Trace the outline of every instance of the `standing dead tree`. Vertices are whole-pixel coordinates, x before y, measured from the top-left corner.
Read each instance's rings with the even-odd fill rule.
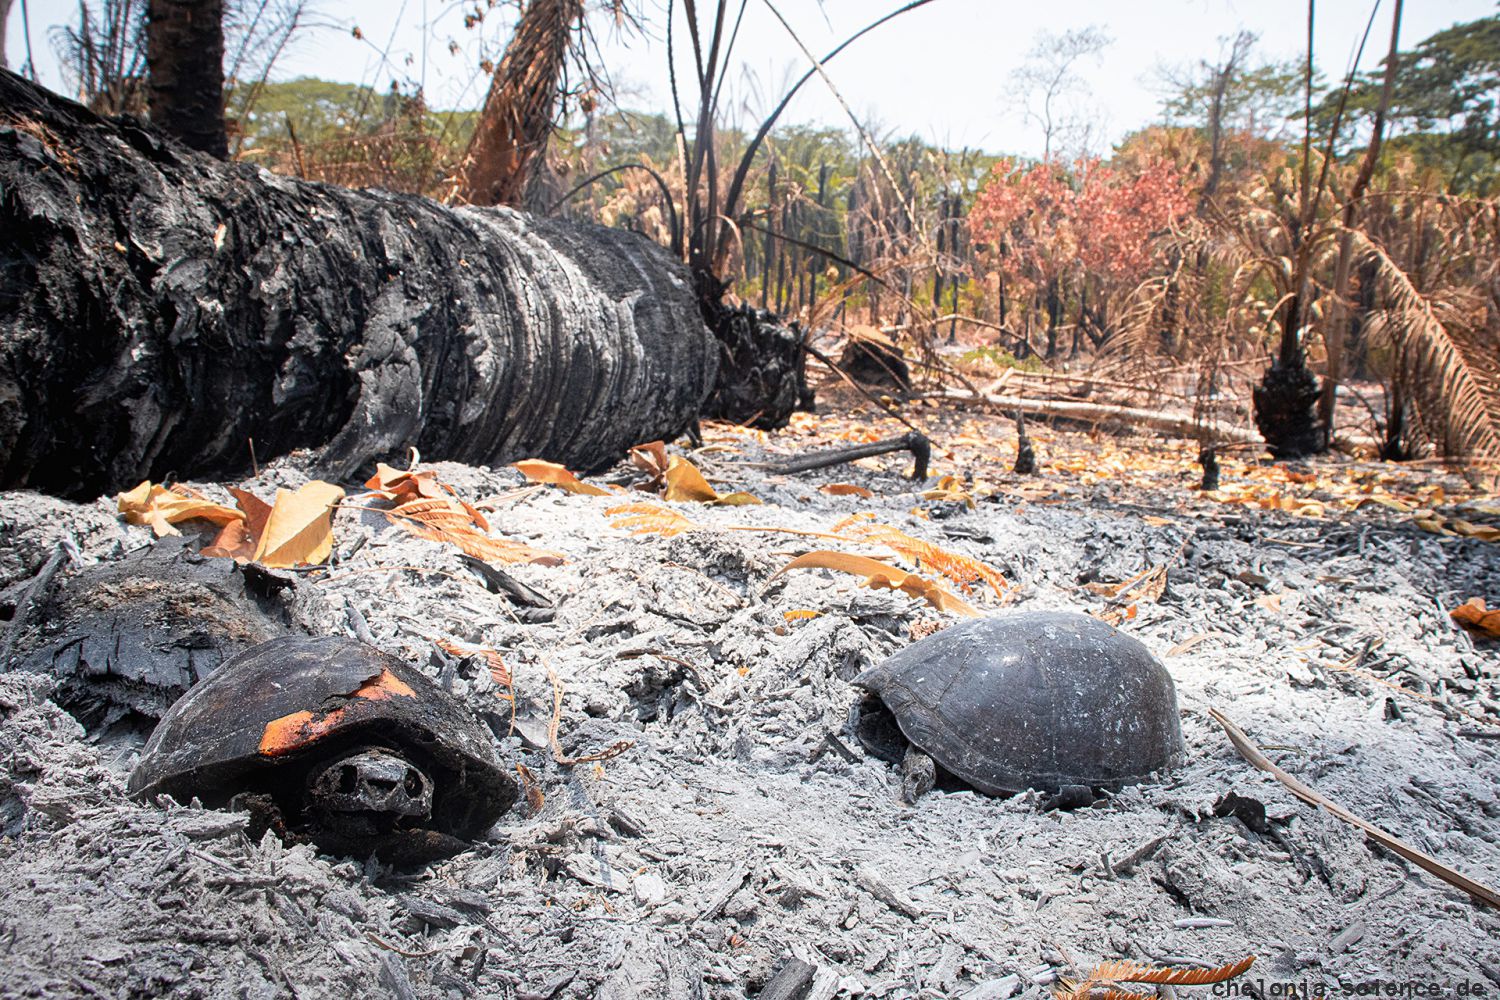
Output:
[[[529,0],[494,75],[468,147],[452,199],[477,205],[519,205],[534,159],[542,152],[553,126],[553,113],[559,99],[559,83],[567,59],[570,36],[585,15],[584,0]]]
[[[529,217],[506,209],[449,208],[419,197],[301,182],[189,152],[126,119],[108,120],[0,71],[0,484],[84,497],[172,473],[206,476],[238,473],[260,458],[309,447],[322,474],[341,479],[414,446],[428,457],[491,464],[536,455],[586,470],[607,465],[639,441],[673,437],[690,425],[715,378],[716,344],[705,329],[687,272],[664,251],[633,233]]]
[[[228,149],[223,110],[223,0],[149,0],[146,27],[146,58],[149,69],[150,113],[154,124],[189,147],[225,159]]]

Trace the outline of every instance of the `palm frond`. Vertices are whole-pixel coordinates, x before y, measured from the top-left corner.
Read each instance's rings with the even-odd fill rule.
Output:
[[[1462,460],[1488,460],[1500,458],[1500,340],[1493,327],[1483,322],[1485,310],[1476,292],[1451,288],[1440,294],[1422,294],[1410,275],[1368,234],[1356,230],[1353,237],[1363,253],[1373,262],[1387,306],[1373,314],[1368,335],[1389,344],[1406,384],[1412,387],[1420,421],[1433,442],[1445,456]]]

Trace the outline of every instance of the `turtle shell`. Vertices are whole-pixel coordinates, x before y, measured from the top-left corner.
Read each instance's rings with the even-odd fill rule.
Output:
[[[1054,792],[1064,785],[1083,785],[1112,790],[1143,780],[1181,760],[1183,749],[1174,683],[1169,673],[1141,642],[1092,617],[1076,613],[1024,612],[967,621],[918,641],[855,678],[853,683],[874,693],[891,712],[903,735],[950,773],[988,794],[1008,794],[1030,788]]]
[[[195,797],[214,806],[242,791],[268,792],[279,797],[300,795],[310,768],[356,748],[382,746],[397,750],[427,773],[434,783],[432,828],[465,839],[480,835],[517,799],[517,788],[494,751],[487,731],[461,706],[417,670],[381,650],[348,638],[286,636],[262,643],[231,658],[177,701],[166,713],[148,741],[127,786],[137,798],[165,793],[183,802]]]

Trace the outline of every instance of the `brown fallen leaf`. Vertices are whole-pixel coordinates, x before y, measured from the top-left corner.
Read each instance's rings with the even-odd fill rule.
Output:
[[[1159,599],[1164,592],[1167,579],[1166,565],[1159,564],[1147,568],[1134,576],[1122,582],[1113,584],[1097,583],[1086,584],[1084,589],[1099,595],[1124,601],[1131,600],[1141,600],[1154,601]]]
[[[669,501],[688,501],[711,502],[719,499],[719,495],[706,480],[692,463],[678,456],[671,456],[665,475],[665,489],[662,496]]]
[[[831,483],[819,487],[819,491],[829,495],[838,496],[856,496],[866,499],[872,498],[874,494],[868,488],[854,484],[846,483]]]
[[[1279,613],[1281,609],[1283,594],[1281,593],[1263,595],[1255,599],[1252,603],[1256,606],[1260,607],[1272,613]]]
[[[279,488],[251,560],[269,568],[287,568],[303,565],[315,565],[326,561],[332,550],[332,508],[346,495],[341,487],[315,479],[294,491]]]
[[[535,775],[523,764],[518,762],[515,766],[520,779],[527,804],[527,808],[529,816],[535,816],[541,812],[545,804],[545,796]]]
[[[1180,655],[1188,651],[1200,643],[1216,636],[1215,632],[1205,632],[1192,634],[1175,645],[1166,652],[1165,656],[1170,657]]]
[[[206,556],[231,558],[242,564],[253,559],[258,542],[273,508],[248,491],[235,487],[227,487],[228,491],[235,497],[238,506],[244,515],[242,519],[226,523],[212,544],[203,548],[200,553]]]
[[[670,459],[663,442],[659,440],[632,447],[629,452],[632,463],[650,478],[638,488],[651,492],[660,492],[670,463]]]
[[[488,531],[489,525],[483,514],[475,507],[460,498],[452,486],[437,479],[435,471],[429,470],[416,471],[417,454],[414,449],[411,457],[413,468],[406,470],[399,470],[383,463],[377,464],[377,473],[363,484],[374,493],[399,505],[425,500],[450,501],[463,509],[469,519],[482,531]]]
[[[1470,599],[1450,612],[1450,616],[1464,627],[1487,638],[1500,639],[1500,608],[1487,609],[1485,599],[1476,597]]]
[[[706,480],[692,463],[678,456],[671,456],[664,478],[665,484],[663,499],[670,501],[695,501],[724,506],[757,505],[762,501],[748,493],[740,491],[721,496]]]
[[[454,546],[466,554],[481,560],[504,563],[527,563],[549,566],[563,565],[565,557],[557,551],[536,548],[518,541],[491,537],[471,524],[454,522],[441,512],[433,512],[431,521],[421,514],[411,515],[404,508],[414,505],[404,505],[384,513],[410,533],[425,539]]]
[[[421,498],[441,498],[453,492],[451,488],[438,482],[435,472],[428,470],[419,472],[414,469],[400,470],[383,463],[378,463],[376,473],[363,484],[367,489],[382,494],[386,499],[401,502]]]
[[[163,485],[144,481],[133,489],[117,495],[117,508],[129,524],[150,525],[157,537],[181,534],[173,525],[186,520],[201,519],[222,525],[243,519],[242,511],[211,501],[194,491],[169,489]]]
[[[484,661],[492,678],[497,686],[496,695],[510,704],[510,730],[514,731],[516,702],[512,673],[499,652],[491,648],[470,644],[461,643],[439,637],[432,641],[440,649],[452,655],[462,658],[477,656]]]
[[[537,459],[528,459],[513,463],[513,467],[520,471],[528,481],[558,486],[569,493],[581,495],[602,496],[612,495],[609,490],[582,481],[576,474],[559,464]]]
[[[1126,621],[1136,619],[1138,612],[1138,606],[1134,603],[1125,604],[1113,603],[1099,612],[1088,612],[1091,616],[1117,627]]]
[[[816,550],[795,558],[769,579],[773,580],[793,569],[806,568],[822,568],[848,573],[862,577],[864,585],[874,589],[886,589],[899,590],[913,597],[921,598],[937,609],[974,617],[980,616],[978,611],[934,582],[913,573],[908,573],[873,558],[828,550]]]
[[[1478,524],[1459,518],[1453,518],[1448,521],[1447,526],[1458,534],[1488,542],[1500,542],[1500,527],[1486,524]]]
[[[1053,992],[1054,1000],[1100,1000],[1124,1000],[1128,998],[1150,998],[1157,995],[1120,988],[1121,983],[1135,983],[1177,986],[1203,985],[1223,982],[1243,975],[1253,966],[1257,956],[1251,955],[1241,960],[1216,968],[1181,968],[1169,966],[1147,966],[1124,960],[1103,963],[1095,967],[1081,984],[1065,979],[1059,981]]]

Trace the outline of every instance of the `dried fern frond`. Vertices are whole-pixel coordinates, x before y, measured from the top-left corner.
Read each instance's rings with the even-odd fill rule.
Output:
[[[615,527],[628,530],[633,534],[659,534],[669,538],[696,529],[699,525],[672,509],[649,503],[634,503],[608,508],[605,513],[613,518],[612,523]]]
[[[1257,956],[1250,955],[1240,961],[1209,969],[1147,966],[1128,961],[1105,962],[1097,966],[1082,983],[1063,981],[1054,992],[1056,1000],[1125,1000],[1148,995],[1121,988],[1119,983],[1140,983],[1175,986],[1205,985],[1227,981],[1243,974],[1253,966]]]
[[[562,554],[555,551],[535,548],[520,542],[490,537],[468,523],[453,523],[450,517],[437,513],[433,522],[409,515],[391,518],[412,534],[429,540],[452,545],[474,558],[501,563],[533,563],[545,565],[560,565],[564,560]],[[399,515],[399,510],[385,512],[389,515]]]
[[[926,568],[939,572],[968,594],[976,581],[990,585],[996,597],[1003,598],[1009,584],[998,571],[972,558],[943,549],[933,544],[909,535],[893,527],[871,521],[868,514],[856,514],[840,522],[831,529],[831,533],[851,540],[882,545],[914,563],[919,568]]]

